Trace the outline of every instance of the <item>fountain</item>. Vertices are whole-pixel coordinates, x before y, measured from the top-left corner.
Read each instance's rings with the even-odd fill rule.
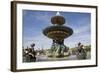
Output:
[[[50,55],[48,56],[55,57],[64,57],[64,52],[68,51],[68,49],[64,44],[64,39],[67,38],[73,34],[73,30],[69,27],[62,25],[65,24],[66,21],[64,17],[59,14],[61,13],[57,12],[57,14],[55,16],[51,17],[51,23],[54,25],[46,27],[43,31],[43,34],[49,38],[53,40],[53,41],[50,51]]]

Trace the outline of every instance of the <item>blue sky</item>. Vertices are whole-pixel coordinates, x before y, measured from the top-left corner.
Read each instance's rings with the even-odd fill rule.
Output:
[[[23,46],[24,48],[28,46],[29,46],[29,48],[31,43],[35,43],[36,45],[35,44],[35,49],[42,49],[40,48],[48,49],[50,48],[52,43],[52,39],[50,39],[47,37],[43,35],[42,30],[46,28],[48,26],[52,26],[52,25],[50,21],[52,16],[55,16],[57,12],[55,11],[43,11],[27,10],[23,10]],[[66,24],[65,22],[64,26],[68,26],[73,29],[74,33],[70,37],[66,38],[64,42],[66,46],[70,47],[74,47],[76,46],[78,42],[80,42],[85,45],[89,45],[91,42],[91,14],[89,13],[84,13],[80,12],[82,13],[76,12],[60,12],[60,15],[64,16],[66,20]]]

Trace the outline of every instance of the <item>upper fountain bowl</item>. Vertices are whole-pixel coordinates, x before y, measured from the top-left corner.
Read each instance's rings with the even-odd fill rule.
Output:
[[[55,16],[51,18],[51,23],[55,25],[63,25],[65,22],[65,18],[62,16]]]

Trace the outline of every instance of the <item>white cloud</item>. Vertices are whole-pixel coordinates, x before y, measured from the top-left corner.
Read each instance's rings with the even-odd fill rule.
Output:
[[[91,42],[91,35],[89,34],[84,34],[86,35],[81,35],[77,36],[79,35],[75,36],[70,36],[70,37],[65,39],[65,44],[70,47],[74,47],[78,44],[77,43],[81,42],[83,45],[89,45]]]
[[[89,30],[90,27],[88,26],[82,26],[82,27],[75,29],[74,30],[75,35],[76,34],[84,32],[88,30]]]
[[[35,47],[36,49],[40,48],[40,49],[44,48],[47,49],[51,47],[52,41],[52,40],[42,35],[34,37],[28,37],[23,40],[25,40],[27,41],[24,41],[23,46],[26,47],[31,45],[29,44],[35,43]]]

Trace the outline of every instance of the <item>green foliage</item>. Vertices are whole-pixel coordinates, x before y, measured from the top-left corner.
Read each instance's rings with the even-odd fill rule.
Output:
[[[88,53],[88,51],[91,51],[91,45],[87,45],[86,47],[85,45],[85,49]]]

